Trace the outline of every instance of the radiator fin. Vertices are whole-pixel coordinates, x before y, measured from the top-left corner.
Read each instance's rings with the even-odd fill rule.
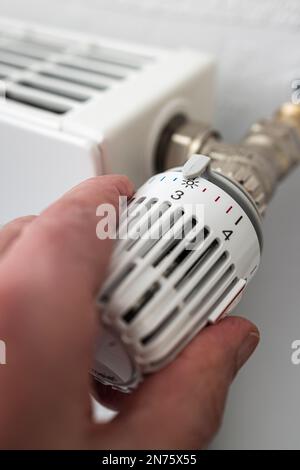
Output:
[[[0,72],[1,88],[0,103],[6,99],[8,105],[21,106],[41,111],[48,114],[57,115],[63,115],[81,106],[94,97],[100,96],[125,82],[154,60],[152,57],[142,55],[126,48],[103,45],[99,42],[89,39],[85,40],[57,37],[41,31],[9,31],[0,27]]]

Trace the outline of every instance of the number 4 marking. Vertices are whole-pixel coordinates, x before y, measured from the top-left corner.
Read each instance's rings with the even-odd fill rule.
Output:
[[[226,230],[222,231],[222,232],[225,237],[225,241],[229,241],[231,236],[232,236],[233,232],[232,230]]]

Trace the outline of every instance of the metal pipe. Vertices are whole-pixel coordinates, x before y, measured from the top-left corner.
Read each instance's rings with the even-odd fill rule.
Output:
[[[261,215],[265,213],[267,205],[279,181],[289,173],[300,160],[300,106],[289,103],[283,105],[270,119],[262,120],[252,125],[249,131],[239,144],[235,145],[229,144],[221,140],[219,133],[208,125],[199,122],[189,121],[182,116],[174,118],[173,125],[168,127],[162,137],[157,148],[156,170],[160,171],[183,165],[192,154],[199,153],[209,156],[211,160],[211,169],[220,173],[231,180],[248,194]]]

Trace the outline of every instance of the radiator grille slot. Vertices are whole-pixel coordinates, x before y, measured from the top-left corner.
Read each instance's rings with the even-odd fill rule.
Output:
[[[126,73],[117,70],[111,66],[107,66],[103,65],[102,66],[98,66],[85,59],[79,60],[75,58],[71,58],[69,59],[59,60],[55,63],[64,67],[76,70],[81,71],[94,75],[105,77],[114,80],[121,80],[126,78]]]
[[[58,79],[64,82],[86,87],[91,91],[95,91],[102,92],[108,89],[108,86],[100,82],[89,77],[77,74],[74,74],[65,70],[62,68],[56,68],[52,71],[43,71],[39,72],[40,76],[49,78]]]
[[[64,114],[70,110],[70,107],[59,102],[50,100],[45,97],[43,98],[39,96],[27,95],[24,91],[18,90],[9,89],[5,91],[5,98],[9,101],[30,106],[41,110],[50,112],[55,114],[60,115]]]
[[[1,63],[1,60],[0,62],[0,73],[3,77],[4,78],[8,77],[7,78],[20,71],[20,69],[16,68],[16,67],[4,64]],[[3,83],[5,83],[4,81]]]
[[[29,49],[29,50],[24,47],[22,47],[16,43],[13,47],[13,45],[9,46],[1,46],[1,41],[0,44],[0,54],[4,53],[8,53],[14,56],[19,57],[27,58],[33,60],[41,60],[45,57],[45,52],[41,52],[39,53]]]
[[[30,89],[41,91],[54,95],[76,101],[83,102],[87,101],[90,97],[89,95],[81,93],[80,91],[70,90],[70,87],[59,81],[51,80],[44,80],[46,81],[35,79],[31,79],[33,80],[27,79],[29,80],[21,80],[16,83]]]
[[[143,65],[139,63],[134,64],[133,62],[129,63],[128,61],[119,59],[117,58],[110,58],[100,54],[97,56],[91,53],[86,53],[88,54],[77,54],[77,57],[84,59],[86,59],[90,61],[90,63],[99,64],[115,65],[119,67],[122,67],[125,72],[125,70],[130,71],[137,71],[141,69]]]
[[[17,55],[10,52],[6,52],[0,51],[0,63],[19,69],[25,69],[30,67],[34,62],[35,61],[27,57],[21,55]]]
[[[93,46],[88,52],[86,56],[87,57],[97,61],[126,67],[130,69],[137,70],[141,68],[148,63],[153,61],[155,59],[153,57],[141,55],[136,53],[132,53],[127,51],[121,50],[105,47]]]
[[[6,66],[12,68],[10,69],[20,70],[24,69],[24,66],[19,65],[13,62],[14,61],[7,60],[3,58],[0,57],[0,65],[2,66]]]
[[[0,71],[1,89],[7,89],[6,95],[7,103],[15,103],[15,105],[34,109],[55,115],[63,115],[81,106],[89,100],[108,92],[116,86],[120,86],[154,60],[153,58],[136,53],[129,48],[116,47],[108,45],[102,45],[100,38],[98,43],[93,40],[66,36],[57,38],[53,34],[38,30],[24,31],[22,35],[19,28],[18,33],[8,30],[0,24]],[[18,86],[18,91],[10,87],[14,84]],[[3,95],[0,102],[4,100]],[[23,94],[21,88],[25,90]],[[30,90],[30,94],[25,92]]]
[[[37,33],[37,34],[29,38],[26,34],[22,40],[22,43],[27,45],[27,46],[45,50],[49,52],[55,53],[63,51],[66,46],[65,45],[65,44],[60,43],[52,37],[51,36],[51,40],[47,40],[43,37]]]

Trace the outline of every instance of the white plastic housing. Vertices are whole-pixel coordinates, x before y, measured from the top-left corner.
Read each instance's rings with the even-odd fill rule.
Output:
[[[143,375],[159,369],[172,360],[201,329],[210,322],[215,322],[233,308],[239,299],[243,290],[258,267],[260,259],[259,220],[253,205],[240,190],[221,177],[208,172],[192,179],[186,179],[181,170],[156,175],[140,188],[130,206],[129,217],[129,238],[118,240],[109,278],[100,296],[100,306],[102,320],[108,331],[99,338],[93,375],[99,380],[122,390],[130,389],[140,381]],[[125,224],[123,220],[119,232],[123,235]],[[196,241],[192,247],[189,242],[197,235]],[[183,226],[187,230],[181,238]],[[156,239],[152,234],[159,234]],[[205,166],[208,159],[204,157]]]
[[[1,144],[0,169],[0,224],[17,216],[33,213],[37,213],[71,187],[88,177],[110,172],[127,174],[137,186],[141,184],[152,174],[152,162],[156,144],[162,130],[174,115],[182,113],[189,117],[211,122],[213,105],[213,59],[208,55],[185,50],[163,50],[83,35],[73,34],[22,23],[0,20],[0,138]]]

